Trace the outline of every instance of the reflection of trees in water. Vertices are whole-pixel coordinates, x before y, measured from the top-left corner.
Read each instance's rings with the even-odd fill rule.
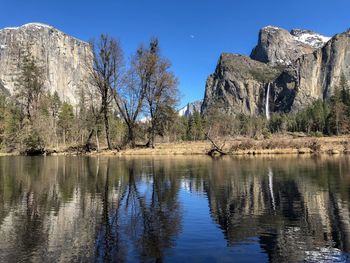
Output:
[[[105,169],[105,175],[100,174],[100,169],[97,169],[98,176],[102,176],[106,178],[105,179],[104,190],[102,196],[102,201],[103,205],[101,222],[98,228],[95,244],[95,260],[101,262],[121,262],[125,260],[125,253],[120,235],[119,217],[121,202],[123,199],[125,193],[123,187],[117,186],[115,190],[116,191],[112,197],[113,204],[111,208],[110,207],[111,205],[109,200],[110,190],[110,161],[109,159],[107,165]]]
[[[122,185],[123,189],[118,200],[111,200],[116,204],[113,209],[109,209],[109,198],[105,195],[103,212],[102,223],[98,231],[96,243],[96,254],[97,258],[107,261],[124,261],[127,253],[128,245],[132,244],[139,256],[139,260],[144,260],[151,259],[161,263],[167,250],[173,246],[173,242],[180,229],[181,212],[177,197],[179,186],[178,180],[172,175],[167,174],[162,166],[158,166],[152,161],[147,164],[150,170],[148,177],[139,162],[133,161],[127,162],[126,173],[128,174],[126,182]]]
[[[303,260],[303,253],[327,246],[334,246],[345,251],[350,251],[350,225],[349,204],[350,166],[347,158],[340,161],[298,160],[268,161],[263,159],[259,160],[222,159],[213,161],[205,159],[195,160],[114,159],[102,158],[20,158],[0,159],[0,247],[0,261],[11,262],[25,259],[35,261],[90,261],[94,258],[98,261],[162,261],[174,245],[174,241],[180,231],[182,214],[178,196],[180,187],[186,190],[207,195],[212,217],[221,228],[229,245],[233,246],[252,237],[258,237],[262,248],[268,253],[271,262]]]
[[[213,218],[221,227],[229,245],[233,246],[239,242],[246,241],[258,235],[262,248],[267,251],[272,262],[293,261],[303,260],[304,256],[314,249],[333,246],[349,252],[350,230],[349,203],[349,182],[343,184],[338,180],[344,180],[343,174],[349,174],[349,165],[348,161],[342,161],[342,172],[338,171],[335,161],[320,163],[316,160],[313,162],[309,160],[296,162],[292,164],[261,161],[252,162],[219,160],[213,163],[211,174],[203,180],[207,180],[205,191],[207,192],[209,204]],[[342,191],[347,192],[347,196],[343,193],[341,198]],[[240,168],[235,170],[235,166]]]

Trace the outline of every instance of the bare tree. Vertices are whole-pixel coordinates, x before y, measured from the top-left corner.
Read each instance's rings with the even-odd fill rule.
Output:
[[[112,149],[112,146],[109,134],[109,123],[108,118],[109,108],[111,103],[113,99],[113,90],[115,90],[116,83],[119,83],[120,74],[123,63],[123,54],[122,50],[118,41],[108,36],[103,33],[97,43],[91,41],[91,45],[93,53],[93,66],[91,72],[91,84],[96,87],[100,97],[101,106],[100,107],[99,114],[101,114],[103,118],[104,127],[105,131],[106,141],[108,149]]]
[[[155,62],[152,54],[156,51],[151,43],[149,48],[139,47],[131,61],[131,65],[123,82],[122,85],[114,87],[114,98],[120,113],[128,128],[128,139],[127,143],[134,147],[135,147],[135,129],[137,125],[137,119],[142,111],[147,88],[151,85],[151,81],[155,70]]]
[[[171,64],[169,61],[160,56],[158,45],[158,39],[151,40],[151,51],[149,55],[150,57],[148,60],[151,64],[149,68],[151,77],[151,81],[146,87],[145,94],[147,105],[147,110],[150,117],[149,139],[148,146],[154,148],[154,142],[156,134],[162,135],[164,132],[165,123],[173,116],[174,109],[177,103],[179,91],[177,85],[177,80],[170,70]]]
[[[86,87],[87,99],[89,100],[88,109],[86,116],[87,116],[86,123],[90,128],[90,132],[88,134],[85,146],[85,150],[90,151],[91,147],[91,143],[94,133],[96,137],[96,141],[99,151],[99,146],[98,135],[100,128],[102,109],[100,104],[100,100],[96,98],[98,98],[98,92],[95,87],[88,86]]]

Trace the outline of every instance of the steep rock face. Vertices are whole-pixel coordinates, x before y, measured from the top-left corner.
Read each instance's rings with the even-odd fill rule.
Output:
[[[284,112],[297,111],[306,107],[317,99],[326,100],[334,93],[334,86],[338,85],[342,74],[350,82],[350,31],[336,35],[330,39],[310,31],[302,30],[293,30],[289,32],[279,28],[269,27],[261,30],[259,43],[252,53],[253,60],[243,56],[226,54],[220,58],[215,73],[209,76],[206,85],[205,98],[202,108],[203,113],[211,105],[218,101],[222,102],[224,110],[233,114],[243,113],[251,115],[267,112],[266,98],[269,98],[268,108],[269,112]],[[269,86],[269,96],[266,95]],[[265,47],[262,43],[266,43]],[[263,63],[255,60],[263,61]]]
[[[290,65],[302,55],[312,53],[316,49],[322,47],[329,39],[329,38],[307,30],[294,29],[290,32],[281,28],[270,26],[260,29],[258,44],[253,50],[250,57],[256,60],[273,65]]]
[[[198,112],[202,111],[201,110],[201,108],[203,101],[204,100],[199,100],[197,101],[191,102],[186,105],[186,106],[182,108],[178,111],[179,115],[179,116],[183,116],[188,118],[188,117],[192,116],[195,111]]]
[[[74,38],[48,25],[36,23],[30,23],[17,28],[5,28],[0,31],[0,80],[5,88],[12,94],[15,88],[15,84],[20,74],[20,65],[24,56],[33,56],[38,65],[44,69],[44,85],[50,93],[57,91],[62,100],[68,101],[73,104],[77,104],[77,89],[83,85],[86,85],[88,78],[88,68],[92,57],[92,53],[90,47],[87,43]]]
[[[205,95],[202,107],[202,112],[205,112],[211,106],[220,107],[228,113],[231,114],[237,114],[241,113],[249,115],[255,115],[262,112],[264,103],[267,83],[272,82],[279,74],[278,70],[266,64],[253,60],[246,56],[231,54],[222,54],[220,58],[214,74],[209,76],[206,83]]]
[[[317,99],[328,99],[333,93],[335,85],[339,85],[340,77],[343,73],[348,82],[350,79],[350,31],[335,35],[326,45],[310,54],[303,55],[296,61],[294,66],[283,72],[283,74],[278,78],[274,84],[274,88],[277,94],[283,94],[283,91],[288,90],[295,95],[290,110],[299,110]],[[274,99],[278,102],[278,98]]]

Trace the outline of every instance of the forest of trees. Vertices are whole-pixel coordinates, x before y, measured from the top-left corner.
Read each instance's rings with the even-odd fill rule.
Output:
[[[176,110],[179,99],[178,81],[171,70],[171,63],[160,54],[158,39],[152,39],[147,46],[141,45],[129,61],[125,63],[123,52],[118,41],[106,35],[102,35],[97,41],[91,41],[93,56],[88,67],[90,79],[77,90],[78,105],[73,105],[61,100],[57,92],[52,94],[44,88],[43,67],[29,55],[25,56],[21,62],[21,73],[15,84],[15,93],[11,96],[0,95],[0,150],[4,152],[20,151],[29,154],[40,153],[46,150],[67,150],[71,149],[85,151],[104,149],[121,149],[127,147],[155,147],[155,142],[170,142],[203,140],[217,137],[246,136],[254,138],[268,138],[272,133],[301,132],[313,136],[346,134],[350,132],[350,89],[343,74],[329,101],[318,100],[302,111],[289,113],[273,113],[269,122],[264,116],[228,115],[221,110],[219,105],[214,105],[203,115],[199,112],[195,112],[188,118],[179,116]]]

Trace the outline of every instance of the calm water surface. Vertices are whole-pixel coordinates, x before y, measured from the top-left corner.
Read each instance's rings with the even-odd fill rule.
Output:
[[[1,157],[0,162],[0,262],[348,262],[350,249],[350,158],[247,158],[243,159],[227,158],[216,160],[200,157],[109,158],[105,157]]]

